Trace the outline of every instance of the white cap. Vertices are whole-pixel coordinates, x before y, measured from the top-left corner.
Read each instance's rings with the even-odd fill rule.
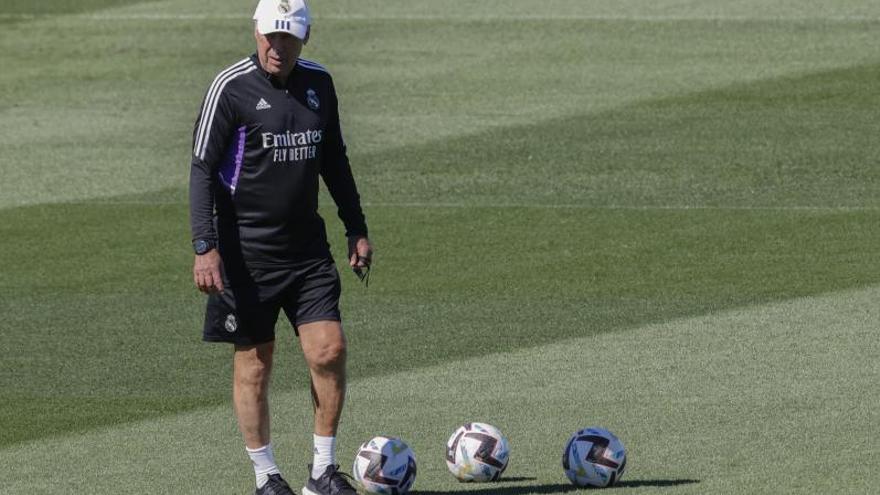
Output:
[[[311,21],[309,10],[305,0],[260,0],[256,8],[253,19],[256,21],[257,31],[264,35],[275,32],[286,32],[302,40],[306,39]]]

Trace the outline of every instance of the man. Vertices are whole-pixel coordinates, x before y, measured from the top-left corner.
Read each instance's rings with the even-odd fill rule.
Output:
[[[270,437],[268,394],[274,342],[274,326],[282,308],[298,336],[310,372],[314,411],[314,458],[304,492],[309,495],[356,494],[340,472],[335,459],[336,434],[345,392],[346,340],[342,329],[339,308],[340,282],[326,239],[324,222],[317,213],[319,175],[323,177],[347,231],[350,267],[362,278],[368,274],[372,254],[365,221],[340,130],[336,93],[330,76],[321,65],[298,58],[310,32],[310,14],[303,0],[260,0],[254,15],[257,53],[218,73],[206,95],[195,127],[190,183],[190,216],[195,257],[193,272],[196,286],[208,295],[203,340],[233,343],[233,401],[238,424],[255,471],[257,494],[293,494],[275,462]]]

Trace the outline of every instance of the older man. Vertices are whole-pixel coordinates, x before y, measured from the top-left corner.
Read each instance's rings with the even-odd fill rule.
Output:
[[[340,280],[329,249],[324,223],[318,212],[318,176],[323,179],[338,208],[348,238],[350,267],[362,278],[368,274],[372,252],[355,182],[350,168],[340,128],[335,90],[329,73],[322,65],[299,58],[303,45],[308,41],[311,19],[304,0],[260,0],[254,16],[256,53],[219,72],[207,92],[195,127],[190,182],[190,216],[195,257],[193,272],[196,286],[208,295],[203,339],[234,344],[233,402],[238,423],[256,475],[257,494],[293,494],[276,464],[270,439],[268,392],[274,345],[274,328],[281,308],[295,329],[310,371],[314,410],[314,459],[304,493],[312,495],[352,494],[356,493],[339,472],[335,457],[336,434],[345,392],[346,343],[339,312]]]

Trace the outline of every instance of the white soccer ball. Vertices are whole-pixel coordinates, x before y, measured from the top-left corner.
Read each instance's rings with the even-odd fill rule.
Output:
[[[447,441],[446,462],[451,473],[459,480],[465,482],[482,482],[498,480],[506,468],[509,460],[509,448],[507,440],[498,429],[491,425],[483,423],[468,423],[458,428]]]
[[[401,439],[383,436],[377,436],[361,445],[355,458],[353,469],[354,477],[366,492],[390,495],[402,495],[408,493],[414,483],[417,470],[415,457],[411,449]]]
[[[614,485],[623,475],[626,464],[626,454],[624,446],[618,438],[608,430],[597,427],[589,427],[581,430],[572,435],[565,448],[562,459],[562,465],[569,480],[575,485],[581,487],[606,487]]]

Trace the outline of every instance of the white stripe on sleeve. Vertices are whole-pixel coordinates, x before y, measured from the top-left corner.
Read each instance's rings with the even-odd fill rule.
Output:
[[[201,143],[205,133],[208,119],[206,117],[210,111],[210,107],[216,103],[215,95],[219,94],[218,88],[221,86],[226,77],[237,70],[244,68],[251,62],[249,58],[247,58],[229,67],[216,76],[209,89],[204,100],[200,115],[200,119],[193,150],[193,154],[197,154],[197,150],[201,147]]]
[[[202,137],[202,141],[196,154],[198,158],[203,160],[210,137],[211,128],[219,99],[225,86],[232,80],[239,76],[252,72],[258,68],[252,64],[249,68],[244,69],[231,73],[225,77],[218,87],[213,100],[209,108],[210,112],[206,122],[205,131]]]

